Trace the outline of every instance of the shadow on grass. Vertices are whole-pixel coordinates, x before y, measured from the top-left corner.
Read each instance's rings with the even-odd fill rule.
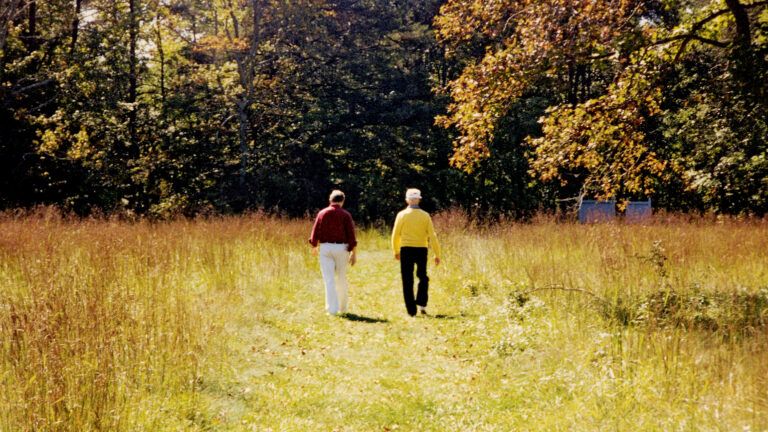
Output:
[[[371,323],[388,323],[389,320],[381,318],[376,318],[359,315],[352,313],[347,313],[340,316],[342,318],[346,319],[350,321],[358,322]]]
[[[437,314],[435,315],[429,315],[430,318],[441,319],[447,319],[445,320],[452,319],[457,319],[463,316],[461,315],[453,315],[441,314]]]

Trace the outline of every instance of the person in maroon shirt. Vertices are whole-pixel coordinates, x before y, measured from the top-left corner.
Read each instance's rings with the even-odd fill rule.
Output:
[[[346,276],[347,264],[354,265],[356,261],[355,248],[357,244],[353,219],[350,213],[342,208],[344,204],[345,196],[342,191],[334,190],[329,197],[330,206],[320,211],[315,220],[309,240],[313,248],[313,253],[319,256],[321,270],[325,285],[326,301],[326,312],[333,315],[346,313],[348,308],[348,285]]]

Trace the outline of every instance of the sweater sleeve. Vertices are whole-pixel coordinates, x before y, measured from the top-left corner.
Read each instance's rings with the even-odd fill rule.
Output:
[[[402,220],[402,214],[398,212],[392,232],[391,244],[393,251],[396,255],[400,253],[401,244]]]
[[[310,236],[309,241],[310,244],[314,247],[318,246],[318,235],[320,228],[322,216],[322,213],[319,213],[315,220]]]
[[[431,217],[428,220],[428,228],[429,246],[431,246],[437,258],[441,258],[441,251],[439,242],[436,235]]]
[[[350,214],[347,213],[347,216],[345,225],[346,235],[348,246],[348,251],[353,251],[357,244],[357,240],[356,240],[354,223],[353,219]]]

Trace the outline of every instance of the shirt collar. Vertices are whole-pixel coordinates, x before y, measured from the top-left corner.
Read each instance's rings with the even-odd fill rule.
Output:
[[[421,208],[418,206],[420,205],[409,205],[408,208],[417,209]]]
[[[337,209],[341,208],[342,207],[338,204],[332,204],[329,206]]]

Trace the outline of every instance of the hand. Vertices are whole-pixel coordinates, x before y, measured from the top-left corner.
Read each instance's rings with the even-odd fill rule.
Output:
[[[316,256],[317,254],[318,256],[318,247],[316,246],[311,249],[311,253]]]
[[[349,258],[349,262],[351,266],[354,266],[357,260],[356,259],[356,254],[353,250],[350,254]]]
[[[396,253],[394,257],[395,257],[395,260],[399,261],[400,259],[400,254],[398,253]]]
[[[435,257],[434,261],[436,266],[439,266],[441,262],[441,259],[439,257]]]

